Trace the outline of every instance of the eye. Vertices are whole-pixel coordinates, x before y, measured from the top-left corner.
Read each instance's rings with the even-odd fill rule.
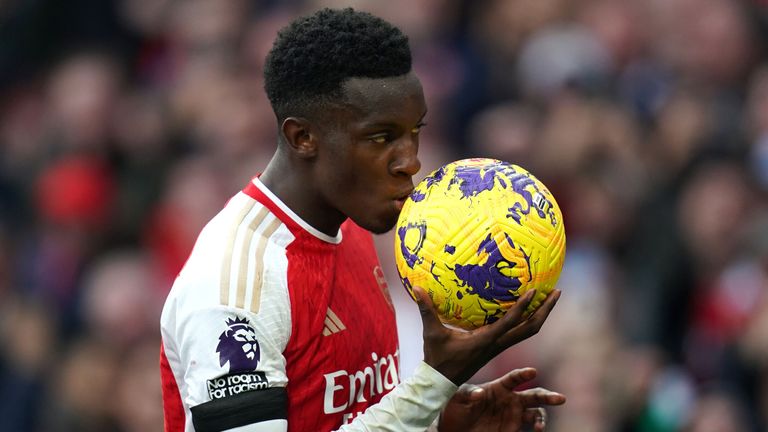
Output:
[[[369,140],[374,143],[379,144],[383,144],[387,143],[390,139],[388,134],[384,133],[380,133],[382,134],[376,134],[368,137]]]
[[[416,134],[420,133],[421,129],[427,125],[428,124],[424,122],[420,122],[420,123],[415,126],[417,127],[412,128],[411,131],[412,134]]]

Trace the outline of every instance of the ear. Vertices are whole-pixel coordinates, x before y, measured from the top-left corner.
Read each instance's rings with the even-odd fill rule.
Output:
[[[312,126],[308,120],[298,117],[287,117],[283,122],[281,126],[281,132],[290,150],[295,154],[302,158],[311,158],[315,156],[317,152],[317,147],[316,136],[311,132]]]

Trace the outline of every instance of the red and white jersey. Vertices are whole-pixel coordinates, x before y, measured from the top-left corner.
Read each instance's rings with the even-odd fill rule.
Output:
[[[166,431],[250,430],[247,425],[259,424],[259,430],[292,431],[331,431],[350,421],[399,384],[398,344],[394,312],[370,233],[347,220],[335,237],[327,236],[305,223],[265,187],[257,178],[241,191],[203,229],[186,264],[178,276],[164,306],[161,319],[162,344],[161,365]]]

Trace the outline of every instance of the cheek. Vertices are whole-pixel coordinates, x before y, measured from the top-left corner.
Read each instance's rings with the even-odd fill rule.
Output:
[[[354,166],[358,163],[354,153],[350,147],[356,144],[344,144],[334,143],[327,146],[325,151],[319,155],[318,165],[321,169],[319,181],[326,183],[339,184],[353,179]]]
[[[340,190],[349,192],[349,199],[360,201],[365,201],[376,197],[378,191],[385,181],[382,166],[374,161],[367,159],[352,161],[349,167],[340,173],[339,181],[343,183]]]
[[[369,183],[369,178],[373,177],[372,173],[375,169],[370,159],[361,156],[356,154],[344,153],[337,153],[327,164],[326,176],[321,180],[328,182],[331,187],[335,188],[336,192],[342,192],[341,193],[363,187],[365,183]]]

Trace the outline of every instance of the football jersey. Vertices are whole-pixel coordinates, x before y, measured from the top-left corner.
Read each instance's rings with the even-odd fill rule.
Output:
[[[236,430],[244,425],[259,423],[263,430],[288,431],[329,431],[349,422],[392,390],[399,382],[399,355],[394,313],[371,234],[347,219],[336,236],[329,236],[308,225],[267,189],[257,178],[242,190],[203,229],[188,260],[175,281],[163,309],[161,320],[161,369],[166,431]]]

